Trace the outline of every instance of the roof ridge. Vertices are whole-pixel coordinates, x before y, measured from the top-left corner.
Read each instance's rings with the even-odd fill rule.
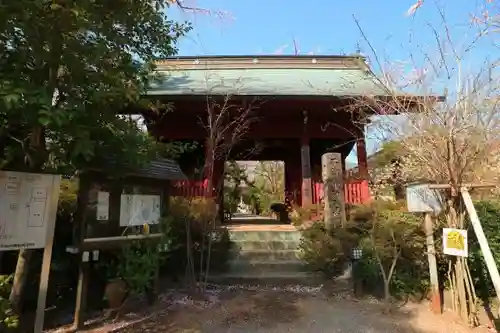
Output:
[[[168,58],[154,62],[158,70],[172,70],[172,68],[187,69],[198,69],[202,70],[213,69],[255,69],[259,68],[266,69],[313,68],[321,69],[348,68],[361,68],[363,69],[368,67],[364,57],[356,56],[295,56],[291,57],[279,56],[262,56],[248,57],[244,56],[238,57],[224,57],[184,57]]]

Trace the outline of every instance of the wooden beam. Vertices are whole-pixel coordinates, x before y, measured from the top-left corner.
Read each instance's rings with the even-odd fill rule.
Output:
[[[494,184],[484,184],[474,183],[470,183],[468,184],[463,184],[458,187],[463,188],[472,189],[477,188],[493,188],[497,186]],[[449,184],[428,184],[428,188],[431,189],[450,189],[452,186]]]
[[[464,203],[469,214],[471,224],[475,233],[488,270],[497,296],[497,300],[500,301],[500,276],[496,262],[493,256],[487,240],[483,230],[478,216],[475,208],[473,204],[471,196],[466,188],[462,188],[461,192]]]
[[[101,250],[119,248],[124,246],[132,242],[137,241],[152,241],[157,240],[163,236],[162,232],[157,234],[143,235],[132,235],[111,237],[95,238],[91,238],[85,239],[79,249],[80,252],[86,251]]]
[[[287,119],[272,117],[268,117],[252,124],[247,133],[245,133],[245,137],[252,140],[265,138],[272,139],[276,139],[301,138],[303,134],[303,125],[302,120],[297,119]],[[205,139],[208,134],[198,121],[194,118],[183,117],[179,118],[164,119],[157,127],[153,134],[165,140],[179,140],[186,139],[201,140]],[[307,126],[307,132],[310,139],[344,139],[351,138],[356,130],[355,125],[346,121],[338,122],[325,125],[327,121],[316,119],[311,119]]]

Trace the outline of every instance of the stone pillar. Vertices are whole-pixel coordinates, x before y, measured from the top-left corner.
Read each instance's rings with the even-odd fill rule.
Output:
[[[322,156],[322,175],[324,187],[324,212],[325,226],[330,229],[336,226],[340,226],[345,224],[346,218],[344,196],[344,185],[342,167],[342,155],[339,153],[327,153]]]
[[[357,149],[358,169],[359,175],[361,179],[369,179],[368,170],[367,153],[365,140],[363,136],[362,138],[358,138],[357,143]]]
[[[310,206],[312,203],[312,180],[311,161],[309,141],[305,138],[303,138],[301,148],[301,205],[302,207],[306,206]]]

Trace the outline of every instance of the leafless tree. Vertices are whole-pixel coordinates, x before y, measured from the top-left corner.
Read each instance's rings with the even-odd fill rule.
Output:
[[[264,161],[259,163],[255,169],[255,181],[257,186],[262,188],[266,193],[265,195],[271,196],[273,200],[282,201],[284,196],[284,163],[277,161]]]
[[[444,208],[443,215],[449,227],[466,228],[466,211],[460,196],[460,188],[466,184],[477,183],[500,184],[500,133],[500,110],[498,102],[499,82],[496,73],[498,59],[484,59],[482,65],[472,70],[467,66],[467,56],[485,34],[486,28],[477,29],[477,34],[460,48],[454,43],[449,32],[451,28],[446,21],[446,13],[437,7],[445,31],[439,31],[430,26],[430,32],[437,45],[437,55],[425,54],[419,56],[424,62],[415,61],[416,55],[410,55],[410,73],[394,69],[399,66],[383,61],[378,55],[361,28],[360,22],[356,22],[370,50],[375,69],[373,71],[378,74],[377,84],[386,91],[386,96],[367,96],[357,99],[355,107],[364,109],[377,116],[385,117],[384,121],[375,123],[382,140],[391,132],[391,139],[400,141],[404,153],[398,171],[408,181],[423,181],[450,185],[450,189],[444,192]],[[477,325],[477,300],[467,261],[460,257],[449,257],[448,277],[455,311],[472,325]],[[483,24],[492,25],[485,20]]]
[[[223,166],[228,159],[236,145],[244,139],[253,124],[259,120],[257,110],[263,102],[257,98],[240,98],[239,93],[243,87],[243,81],[239,80],[233,85],[229,87],[222,82],[218,83],[211,79],[207,70],[206,84],[207,90],[205,97],[205,113],[200,118],[200,122],[205,129],[206,133],[205,161],[203,171],[208,183],[205,194],[206,198],[215,198],[217,203],[209,205],[214,209],[212,221],[203,224],[203,234],[210,233],[216,228],[217,215],[222,207],[221,202],[223,187],[224,177],[219,177],[214,172],[223,172]],[[199,276],[201,280],[199,285],[203,288],[207,281],[209,274],[211,257],[212,237],[208,237],[208,241],[201,244],[201,255]],[[217,92],[224,90],[223,96]],[[218,183],[212,183],[215,178]]]

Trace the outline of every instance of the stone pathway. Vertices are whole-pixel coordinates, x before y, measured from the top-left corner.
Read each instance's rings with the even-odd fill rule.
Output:
[[[403,332],[426,333],[485,333],[490,331],[483,327],[472,330],[454,321],[449,314],[437,316],[429,312],[425,305],[409,304],[393,310],[389,315],[384,312],[384,306],[375,300],[357,300],[340,296],[326,298],[322,292],[301,289],[289,290],[245,290],[235,288],[218,293],[217,300],[187,301],[174,307],[170,306],[168,311],[160,311],[144,320],[127,327],[106,326],[89,331],[94,333],[109,332],[132,333],[146,332],[155,333],[302,333],[306,332],[317,333],[331,333],[336,332],[351,333],[382,333]]]

